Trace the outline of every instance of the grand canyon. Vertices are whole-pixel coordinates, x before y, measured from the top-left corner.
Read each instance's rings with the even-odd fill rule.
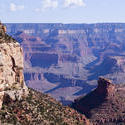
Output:
[[[121,23],[111,23],[89,24],[63,24],[59,23],[47,24],[21,23],[15,24],[8,23],[10,24],[5,24],[7,28],[7,33],[19,42],[23,49],[24,55],[24,75],[27,86],[41,92],[49,94],[53,97],[61,102],[65,105],[70,104],[75,99],[80,96],[88,93],[92,90],[97,86],[96,82],[99,76],[103,76],[112,80],[114,84],[120,83],[124,83],[125,71],[125,24]]]
[[[0,24],[0,124],[3,125],[56,125],[82,125],[80,124],[90,125],[90,123],[88,119],[83,115],[72,109],[70,107],[62,106],[62,104],[58,102],[54,99],[46,94],[41,93],[33,90],[27,87],[25,84],[23,72],[24,67],[23,62],[23,52],[18,42],[7,34],[6,33],[6,28],[1,22]]]

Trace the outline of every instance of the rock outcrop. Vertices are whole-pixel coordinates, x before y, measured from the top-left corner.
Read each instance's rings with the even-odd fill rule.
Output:
[[[114,94],[115,90],[115,86],[116,85],[112,84],[111,80],[103,78],[104,77],[100,77],[98,81],[98,86],[96,90],[95,89],[96,93],[100,94],[98,95],[103,95],[108,96]]]
[[[82,97],[76,100],[75,101],[72,105],[72,107],[76,109],[78,111],[86,115],[93,123],[93,124],[98,125],[109,124],[113,124],[113,125],[125,123],[125,87],[118,87],[117,85],[111,84],[113,83],[109,80],[102,77],[100,77],[98,81],[98,85],[96,89],[91,92],[84,97]]]
[[[27,87],[25,85],[23,73],[23,53],[21,48],[18,42],[12,38],[8,35],[6,33],[6,27],[0,23],[0,109],[2,106],[3,101],[7,101],[4,99],[7,98],[7,97],[13,100],[20,100],[22,97],[27,95],[28,93]]]

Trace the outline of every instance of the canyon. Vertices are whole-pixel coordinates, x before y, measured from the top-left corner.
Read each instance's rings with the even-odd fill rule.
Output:
[[[55,24],[32,24],[28,23],[20,24],[22,23],[17,24],[13,24],[9,23],[10,24],[6,24],[7,29],[7,33],[19,42],[23,49],[24,53],[24,75],[27,86],[36,90],[42,92],[49,94],[61,102],[65,105],[70,104],[73,100],[82,95],[84,95],[89,92],[97,86],[96,81],[99,76],[103,76],[112,80],[114,84],[120,83],[124,83],[125,71],[125,24],[121,23],[113,23],[91,24],[63,24],[59,23]]]
[[[54,124],[58,125],[62,124],[63,125],[79,125],[83,124],[88,125],[92,125],[89,121],[84,115],[80,114],[76,111],[67,106],[62,106],[62,104],[46,94],[41,93],[29,88],[25,85],[23,70],[24,69],[23,60],[23,52],[18,42],[7,34],[6,33],[6,28],[0,21],[0,124],[3,125],[30,125],[37,125],[35,124],[42,125],[50,125]]]

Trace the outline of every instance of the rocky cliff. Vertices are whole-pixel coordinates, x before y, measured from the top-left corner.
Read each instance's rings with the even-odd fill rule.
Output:
[[[80,98],[76,100],[75,101],[72,105],[72,107],[76,109],[78,111],[84,114],[96,125],[111,124],[115,125],[120,124],[124,124],[125,122],[125,88],[122,84],[121,86],[113,84],[109,79],[107,79],[100,77],[98,81],[98,85],[97,88],[85,96]]]
[[[23,53],[21,48],[19,44],[19,43],[15,42],[17,41],[15,40],[6,34],[6,27],[4,26],[0,23],[0,109],[2,106],[3,101],[5,101],[5,98],[11,98],[13,100],[19,100],[23,97],[28,93],[27,88],[25,85],[23,74]]]

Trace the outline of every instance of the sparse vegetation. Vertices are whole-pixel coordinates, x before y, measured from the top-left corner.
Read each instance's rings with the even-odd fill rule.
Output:
[[[43,94],[40,93],[30,89],[29,91],[29,95],[27,97],[20,101],[13,101],[9,100],[5,102],[4,103],[2,108],[0,112],[0,117],[1,123],[9,123],[17,125],[17,124],[22,125],[61,125],[83,125],[89,123],[88,120],[85,119],[84,115],[79,114],[74,110],[68,107],[63,107],[60,103],[56,101],[52,98],[47,95]]]

